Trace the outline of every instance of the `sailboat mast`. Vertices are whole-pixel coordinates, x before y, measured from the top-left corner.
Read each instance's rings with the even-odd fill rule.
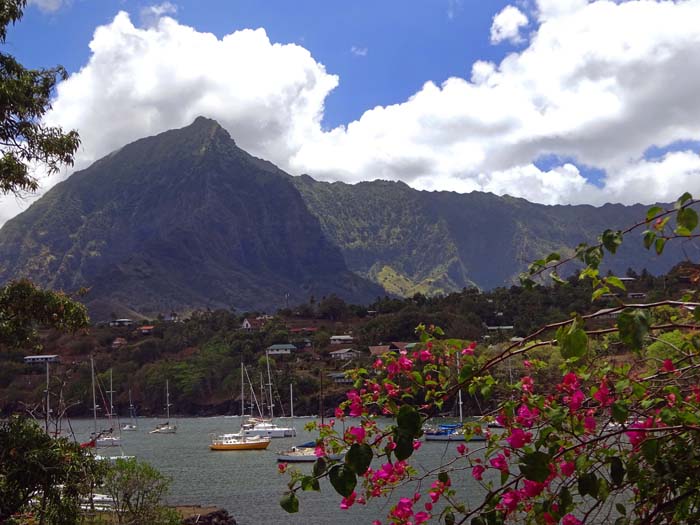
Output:
[[[293,385],[294,384],[290,383],[290,417],[294,418],[293,401]]]
[[[269,356],[268,352],[266,350],[266,359],[268,379],[269,396],[270,404],[270,417],[271,421],[274,417],[273,412],[274,402],[273,404],[272,389],[271,375],[270,371]]]
[[[112,371],[111,367],[109,371],[110,377],[110,385],[109,396],[110,402],[109,413],[108,415],[111,421],[111,419],[114,413],[113,398],[113,382]]]
[[[320,406],[321,424],[324,424],[324,402],[323,381],[323,369],[320,369],[320,401],[319,399]]]
[[[48,359],[45,363],[46,367],[46,384],[45,407],[45,429],[47,434],[49,434],[50,406],[50,384],[49,369],[50,365]]]
[[[459,415],[459,420],[461,424],[463,421],[463,412],[462,393],[461,388],[458,392]]]
[[[135,417],[134,408],[132,400],[131,389],[129,389],[129,407],[130,417],[133,424]]]
[[[241,416],[244,416],[245,412],[245,406],[244,393],[245,391],[244,386],[245,388],[244,381],[244,370],[243,361],[241,364]]]
[[[169,382],[166,378],[166,419],[169,423],[170,416],[169,407],[170,409],[169,390]]]
[[[92,356],[90,357],[91,367],[91,374],[92,396],[93,412],[94,428],[94,432],[97,433],[97,409],[95,388],[95,384],[94,361],[94,357]]]

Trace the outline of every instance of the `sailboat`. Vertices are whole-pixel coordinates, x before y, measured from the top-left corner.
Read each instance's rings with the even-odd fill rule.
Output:
[[[458,389],[458,396],[459,423],[445,423],[434,426],[428,426],[423,429],[426,441],[465,441],[466,437],[464,432],[463,409],[462,390]],[[470,437],[468,441],[486,441],[486,437],[482,434],[475,434]],[[457,364],[459,370],[459,361]]]
[[[218,451],[265,450],[269,445],[272,438],[265,436],[246,436],[244,432],[239,431],[238,433],[229,433],[213,436],[210,445],[210,450]],[[245,413],[245,398],[244,400],[245,388],[244,378],[245,370],[243,364],[241,364],[241,418]]]
[[[113,434],[113,428],[98,431],[97,420],[97,411],[100,407],[97,405],[96,394],[95,374],[94,365],[94,359],[91,355],[90,361],[91,365],[91,383],[92,391],[93,413],[94,429],[89,441],[81,444],[81,447],[88,448],[116,447],[121,446],[121,437]],[[109,415],[111,423],[112,411],[112,374],[110,368],[110,411]]]
[[[171,406],[169,394],[169,382],[166,378],[166,422],[157,425],[155,429],[152,430],[148,433],[153,434],[175,434],[177,429],[176,425],[170,424],[170,406]]]
[[[293,427],[281,427],[274,423],[274,406],[272,394],[272,384],[269,361],[269,356],[266,351],[269,397],[269,420],[259,420],[253,421],[243,426],[244,435],[248,437],[257,436],[266,436],[272,438],[296,437],[296,429]]]
[[[129,408],[130,422],[126,423],[121,427],[122,431],[136,431],[137,429],[136,421],[135,416],[135,409],[132,401],[131,390],[129,388]]]

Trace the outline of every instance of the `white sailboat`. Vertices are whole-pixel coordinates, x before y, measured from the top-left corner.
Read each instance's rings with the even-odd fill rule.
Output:
[[[237,433],[227,433],[213,436],[210,445],[210,450],[217,451],[233,451],[256,450],[265,450],[269,445],[271,438],[266,436],[246,436],[244,432],[240,431]],[[245,390],[244,377],[245,369],[241,363],[241,417],[243,417],[245,412],[245,401],[244,396]]]
[[[129,408],[130,422],[126,423],[121,427],[122,431],[136,431],[137,429],[136,421],[135,416],[135,409],[132,401],[131,390],[129,388]]]
[[[152,430],[148,433],[153,434],[172,434],[176,433],[177,426],[170,423],[170,406],[171,406],[169,394],[169,382],[166,378],[166,422],[157,425],[155,429]]]
[[[465,441],[466,437],[464,432],[463,409],[462,391],[461,388],[458,392],[459,423],[448,423],[439,424],[435,426],[431,425],[424,428],[424,433],[426,441]],[[473,434],[468,441],[486,441],[486,437],[482,434]],[[457,363],[459,371],[459,360]]]
[[[269,420],[264,419],[258,420],[252,420],[243,427],[243,432],[246,437],[259,436],[274,438],[296,437],[296,429],[293,427],[281,427],[274,423],[274,406],[272,394],[272,385],[268,353],[266,352],[269,398]]]
[[[98,431],[97,420],[97,411],[100,407],[97,405],[96,394],[95,376],[94,365],[94,358],[91,356],[90,360],[91,364],[91,382],[92,390],[93,412],[94,429],[89,441],[82,446],[102,448],[107,447],[117,447],[121,446],[121,437],[113,434],[113,426],[105,430]],[[112,374],[110,368],[110,413],[108,414],[111,424],[112,408]]]

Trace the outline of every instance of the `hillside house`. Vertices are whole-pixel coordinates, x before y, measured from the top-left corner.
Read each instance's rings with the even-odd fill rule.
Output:
[[[247,331],[260,331],[263,327],[269,320],[268,316],[261,316],[254,318],[244,318],[241,325],[241,329]]]
[[[348,344],[352,344],[354,340],[352,336],[348,335],[335,335],[330,337],[330,344],[333,345]]]
[[[271,355],[288,355],[297,350],[297,348],[291,344],[288,343],[284,344],[276,344],[269,346],[266,350],[266,354]]]
[[[113,350],[117,350],[127,345],[128,343],[126,339],[122,337],[116,337],[111,344],[111,349]]]
[[[345,372],[334,372],[327,375],[334,383],[341,384],[352,384],[353,380],[346,376]]]
[[[330,358],[337,360],[350,360],[358,357],[361,355],[360,352],[351,348],[345,348],[347,349],[342,349],[330,352]]]
[[[112,320],[109,324],[110,327],[130,327],[134,325],[134,321],[132,319],[126,318],[121,318],[123,319],[118,319]]]
[[[152,325],[145,325],[138,328],[137,327],[137,332],[141,335],[152,335],[153,331],[156,327]]]
[[[374,346],[369,347],[371,355],[376,356],[380,356],[388,352],[393,351],[399,351],[403,350],[410,351],[415,347],[417,343],[399,342],[391,342],[391,343],[382,345],[382,344]]]

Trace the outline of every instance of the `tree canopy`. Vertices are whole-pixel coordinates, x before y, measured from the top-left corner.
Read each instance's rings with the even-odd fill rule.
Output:
[[[80,141],[76,130],[65,132],[59,127],[48,125],[41,120],[51,107],[51,99],[56,83],[68,75],[62,66],[45,69],[27,69],[8,53],[0,52],[0,145],[2,152],[0,159],[0,192],[20,195],[38,190],[38,179],[30,172],[33,167],[44,168],[50,173],[58,172],[61,165],[72,165]],[[22,16],[27,0],[3,0],[0,4],[0,43],[5,44],[9,24],[15,24]]]

